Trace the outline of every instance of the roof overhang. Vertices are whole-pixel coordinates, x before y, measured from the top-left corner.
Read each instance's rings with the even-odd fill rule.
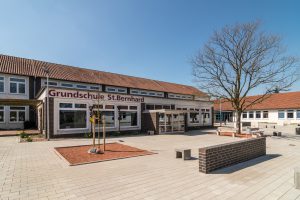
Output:
[[[40,105],[41,103],[42,105],[42,100],[28,99],[0,99],[0,105],[4,105],[19,106],[34,106],[36,107]]]

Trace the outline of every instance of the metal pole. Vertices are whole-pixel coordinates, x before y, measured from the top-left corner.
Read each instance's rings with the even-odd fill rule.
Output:
[[[220,114],[220,126],[222,126],[222,112],[221,101],[221,97],[219,100],[219,104],[220,108],[219,107],[220,112],[219,110]]]
[[[46,88],[47,94],[47,103],[46,101],[47,105],[47,138],[48,142],[50,139],[49,124],[49,71],[47,74],[47,90]]]

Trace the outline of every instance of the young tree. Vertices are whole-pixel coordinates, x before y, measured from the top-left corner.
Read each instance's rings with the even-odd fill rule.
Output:
[[[282,44],[281,38],[275,35],[265,33],[259,30],[260,22],[251,22],[253,23],[238,24],[231,26],[227,26],[219,31],[215,31],[210,39],[192,60],[193,68],[193,73],[195,80],[200,88],[208,93],[213,97],[223,99],[230,102],[235,110],[236,114],[236,125],[239,134],[241,131],[241,115],[243,111],[252,106],[263,101],[275,90],[279,92],[288,89],[298,78],[296,72],[297,60],[295,57],[286,55]],[[246,96],[255,89],[262,94],[252,101],[247,100]]]

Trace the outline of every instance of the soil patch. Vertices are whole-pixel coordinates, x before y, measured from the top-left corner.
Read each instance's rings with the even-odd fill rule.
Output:
[[[88,153],[88,150],[93,146],[91,145],[74,146],[66,147],[56,147],[55,150],[71,165],[77,165],[105,161],[134,157],[138,156],[151,155],[155,153],[149,151],[140,149],[126,145],[121,144],[117,143],[108,143],[107,145],[106,143],[106,148],[105,153],[101,154],[92,154]],[[100,145],[100,147],[103,151],[103,145]]]

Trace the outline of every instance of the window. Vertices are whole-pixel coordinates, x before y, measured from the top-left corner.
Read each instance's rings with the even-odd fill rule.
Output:
[[[73,104],[72,106],[72,103],[60,103],[60,108],[72,108]]]
[[[300,110],[297,110],[296,116],[299,120],[300,116]]]
[[[268,118],[268,111],[263,111],[263,118],[266,118],[264,119]]]
[[[100,125],[102,128],[103,124],[103,117],[104,115],[105,125],[107,127],[115,127],[115,116],[114,118],[115,112],[113,111],[108,111],[104,110],[106,111],[101,110],[100,113]],[[93,111],[95,116],[98,116],[98,114],[97,110],[95,110]],[[96,124],[98,124],[98,120],[96,120]]]
[[[77,88],[82,89],[86,89],[88,87],[84,85],[76,85]]]
[[[120,110],[127,110],[128,108],[128,106],[118,106],[117,108]]]
[[[93,90],[100,90],[100,87],[96,86],[90,86],[90,89]]]
[[[56,86],[59,85],[55,82],[52,82],[50,81],[48,82],[49,86]],[[46,81],[44,83],[47,87],[47,81]]]
[[[105,105],[105,109],[114,109],[114,105]]]
[[[127,92],[126,89],[118,89],[118,92],[121,93],[126,93]]]
[[[0,106],[0,123],[3,122],[4,122],[4,107],[2,106]]]
[[[141,94],[143,95],[147,95],[147,92],[142,91]]]
[[[25,107],[15,107],[11,106],[10,109],[10,122],[24,122],[25,120]]]
[[[87,113],[86,109],[87,105],[85,104],[80,104],[64,103],[60,103],[59,118],[59,128],[62,129],[70,129],[83,128],[87,128]]]
[[[261,117],[261,111],[256,111],[256,119],[260,119]]]
[[[3,93],[4,91],[4,77],[0,77],[0,93]]]
[[[192,123],[199,123],[200,121],[200,116],[198,112],[190,112],[190,117],[189,122]]]
[[[155,105],[155,109],[158,110],[162,109],[163,108],[162,105]]]
[[[137,106],[130,106],[130,108],[128,109],[133,110],[137,110]]]
[[[120,114],[120,126],[123,127],[137,126],[137,112],[135,111],[121,111]]]
[[[17,78],[10,78],[10,93],[15,94],[25,94],[25,79]]]
[[[73,84],[67,83],[61,83],[62,88],[63,87],[67,87],[72,88],[73,86]]]
[[[75,104],[75,108],[86,108],[88,106],[85,104]]]
[[[284,110],[280,110],[279,112],[278,110],[278,118],[280,119],[284,119],[285,117],[285,111]]]
[[[289,119],[293,119],[294,117],[294,110],[288,110],[287,113],[287,118]]]
[[[131,93],[133,94],[137,94],[140,93],[136,90],[131,90]]]
[[[171,109],[171,106],[169,105],[163,105],[163,109],[167,109],[167,110]]]
[[[247,117],[247,112],[243,112],[242,114],[242,118],[246,119]]]
[[[146,104],[146,110],[154,110],[154,108],[155,110],[154,105],[150,104]]]
[[[255,112],[251,111],[249,113],[249,118],[254,118],[254,113]]]

